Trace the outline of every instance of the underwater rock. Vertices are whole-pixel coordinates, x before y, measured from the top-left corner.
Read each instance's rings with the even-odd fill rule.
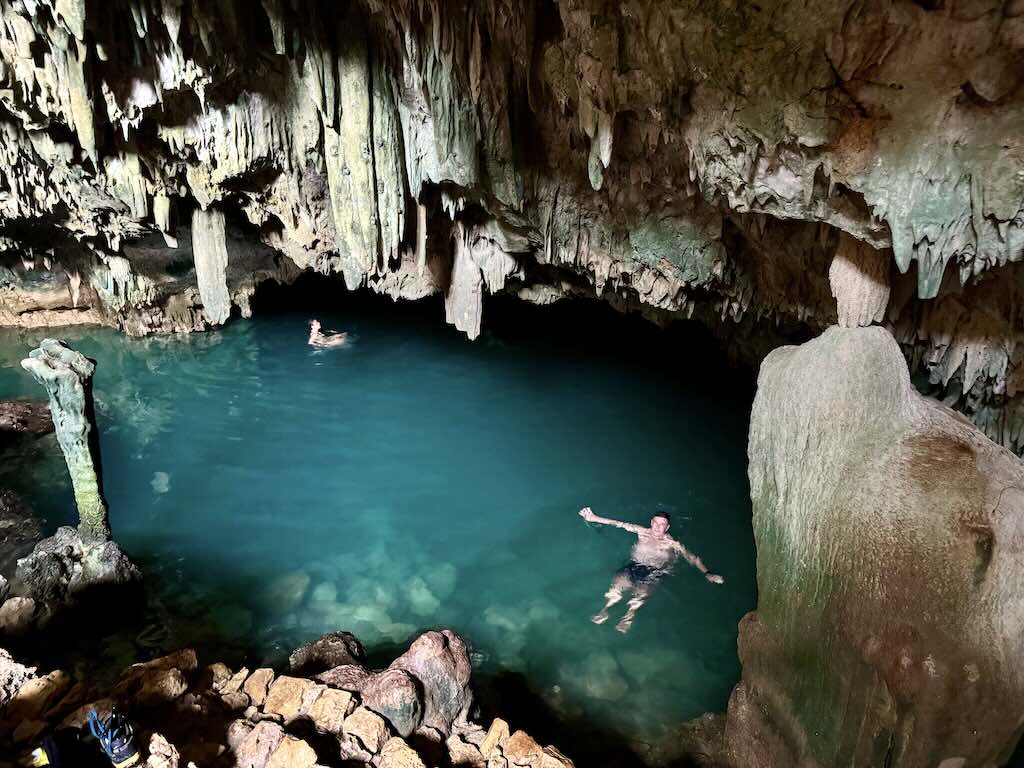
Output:
[[[339,631],[326,634],[314,641],[299,647],[289,656],[289,670],[296,675],[312,675],[345,665],[361,666],[365,660],[365,651],[359,640],[351,633]]]
[[[294,610],[300,606],[311,581],[309,574],[304,571],[296,571],[281,575],[270,582],[266,589],[266,601],[276,612],[284,614]]]
[[[79,514],[79,533],[88,542],[109,540],[111,536],[106,503],[103,497],[100,481],[100,459],[92,396],[92,378],[96,364],[56,339],[44,339],[38,348],[31,351],[29,358],[22,361],[22,366],[47,390],[55,429],[71,478]]]
[[[1024,699],[1022,611],[1024,564],[1015,552],[1024,515],[1024,464],[953,412],[913,390],[905,362],[893,337],[882,328],[832,328],[805,345],[774,350],[762,365],[750,424],[749,467],[758,558],[758,608],[742,620],[738,644],[744,679],[730,703],[723,751],[734,765],[832,765],[922,767],[962,761],[971,765],[999,764],[1009,756],[1020,733]],[[772,746],[772,754],[751,752],[756,744]]]

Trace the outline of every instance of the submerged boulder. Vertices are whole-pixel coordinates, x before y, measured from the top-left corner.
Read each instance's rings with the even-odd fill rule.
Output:
[[[1024,721],[1024,561],[1020,557],[1024,519],[1024,464],[957,414],[914,391],[896,340],[883,328],[832,328],[807,344],[774,350],[762,364],[750,425],[749,460],[754,529],[758,550],[758,608],[741,622],[739,641],[744,680],[734,693],[724,729],[726,761],[737,766],[915,766],[1001,764],[1011,753]]]

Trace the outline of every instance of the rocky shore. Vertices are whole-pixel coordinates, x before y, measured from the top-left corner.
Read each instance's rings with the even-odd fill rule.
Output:
[[[528,734],[497,718],[486,725],[473,721],[469,652],[463,639],[449,630],[424,632],[384,670],[367,669],[362,645],[350,633],[332,633],[293,652],[286,670],[231,668],[220,662],[201,665],[194,650],[186,649],[126,668],[111,686],[96,685],[56,669],[44,674],[20,663],[0,649],[0,743],[12,745],[7,755],[0,751],[0,768],[9,768],[18,753],[38,745],[46,734],[62,733],[66,740],[83,731],[90,709],[106,716],[113,707],[128,717],[135,730],[135,743],[147,768],[312,768],[316,766],[371,765],[380,768],[421,768],[438,765],[484,768],[572,768],[573,762],[553,746],[541,746]],[[98,746],[87,741],[80,748],[103,759]]]

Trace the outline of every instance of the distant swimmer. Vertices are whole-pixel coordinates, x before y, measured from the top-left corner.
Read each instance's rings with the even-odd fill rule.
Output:
[[[622,600],[625,592],[632,591],[627,610],[615,628],[623,634],[629,631],[637,612],[647,599],[660,578],[669,573],[679,555],[701,571],[710,582],[720,584],[724,581],[721,576],[710,573],[699,557],[689,551],[678,541],[669,535],[670,519],[666,513],[659,512],[650,519],[650,528],[597,516],[588,506],[578,513],[587,522],[617,527],[636,534],[638,538],[632,549],[630,562],[617,572],[606,595],[607,601],[602,610],[591,619],[596,624],[603,624],[609,618],[608,611],[611,607]]]
[[[347,343],[348,334],[344,332],[329,331],[328,335],[321,331],[321,325],[318,319],[312,319],[309,321],[310,327],[310,332],[308,343],[311,346],[322,348],[329,348],[342,346]]]

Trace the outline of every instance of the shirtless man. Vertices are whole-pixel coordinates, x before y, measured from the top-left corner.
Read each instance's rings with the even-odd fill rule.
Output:
[[[331,335],[327,335],[322,332],[320,322],[316,319],[309,320],[310,328],[310,335],[308,341],[309,346],[325,348],[336,347],[344,345],[347,341],[347,333],[331,332]]]
[[[636,613],[645,602],[657,581],[670,570],[677,557],[681,556],[703,573],[709,582],[720,584],[724,581],[721,576],[710,573],[699,557],[689,551],[678,541],[669,535],[670,520],[666,513],[660,512],[651,518],[649,528],[633,524],[597,516],[588,506],[578,513],[587,522],[617,527],[636,534],[638,538],[631,551],[631,561],[617,572],[605,597],[607,601],[603,608],[591,620],[596,624],[601,624],[608,620],[608,609],[622,600],[624,591],[632,591],[632,596],[628,603],[628,610],[616,626],[617,631],[624,634],[629,631]]]

